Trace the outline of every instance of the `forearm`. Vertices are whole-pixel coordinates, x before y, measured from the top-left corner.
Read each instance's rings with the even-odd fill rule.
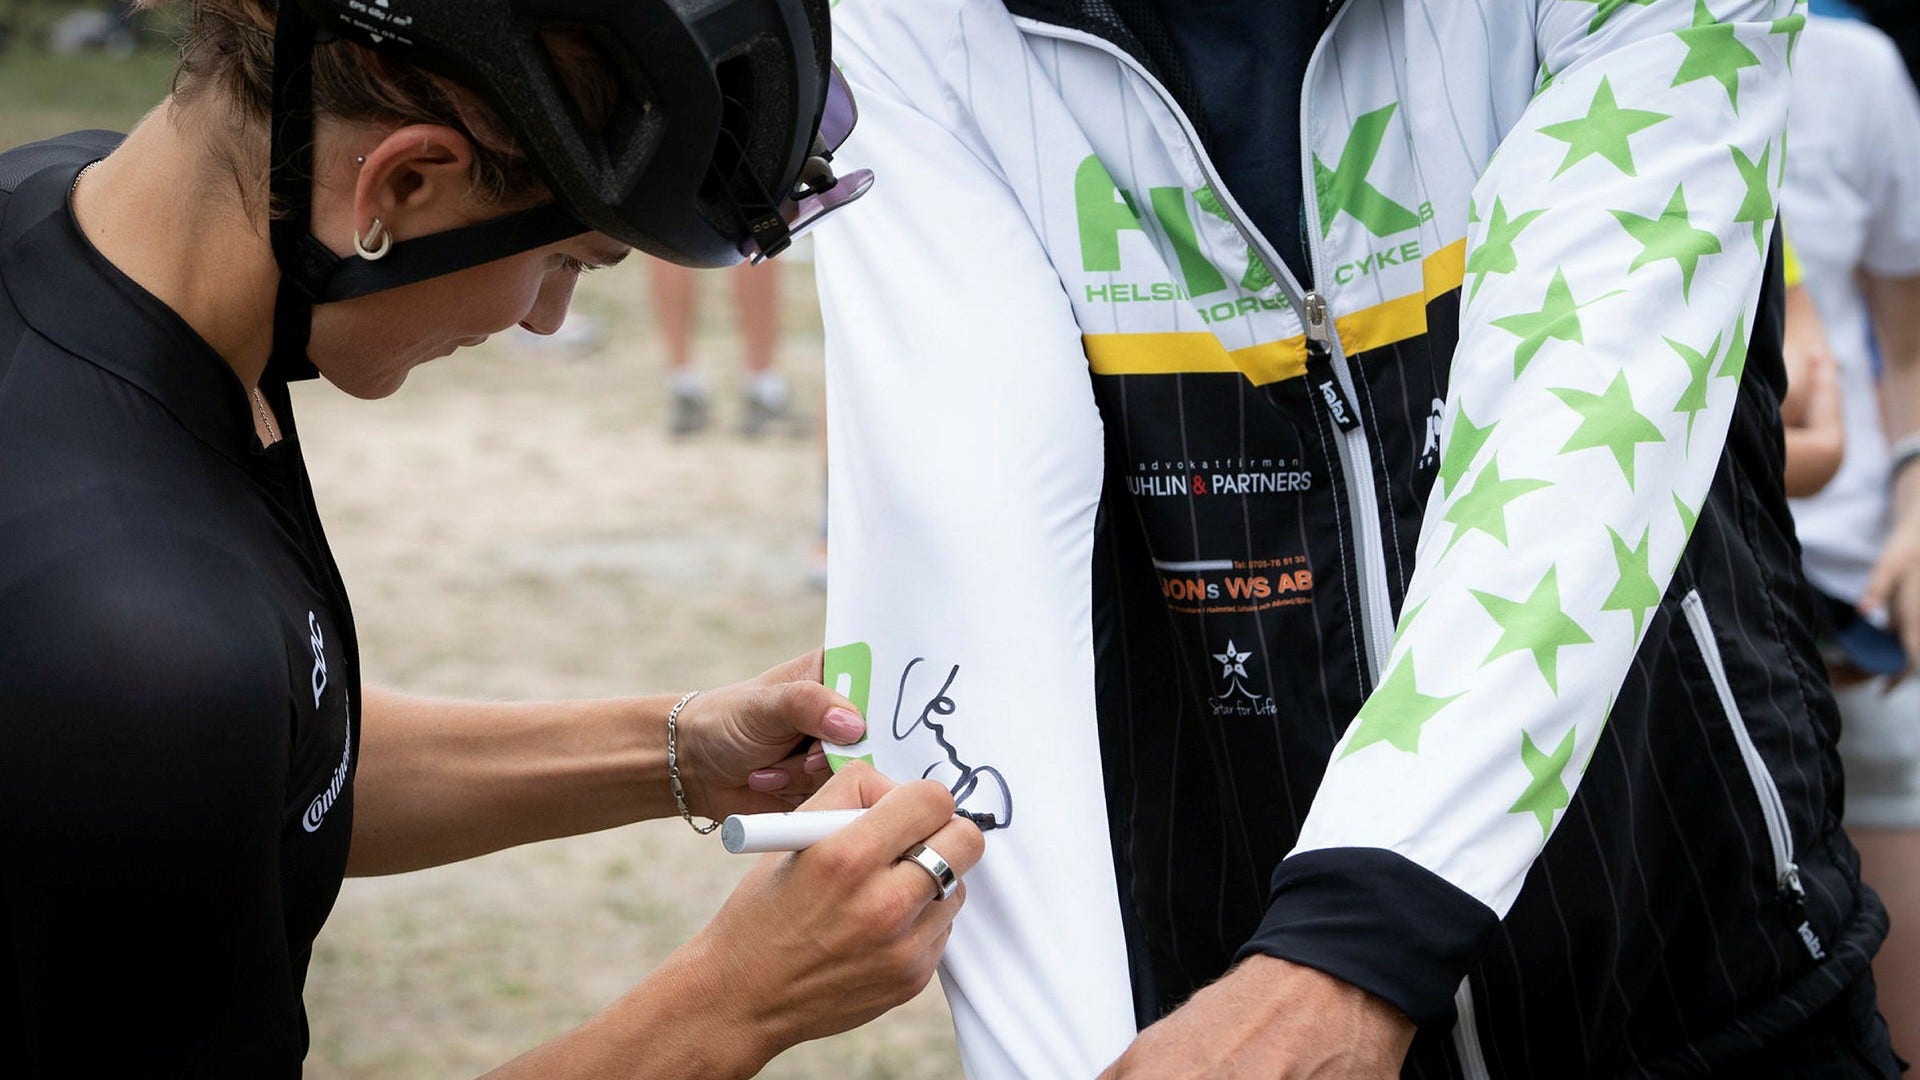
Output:
[[[1866,289],[1885,363],[1881,389],[1884,427],[1889,440],[1895,443],[1920,434],[1920,313],[1914,310],[1920,299],[1920,277],[1895,278],[1868,274]],[[1897,631],[1911,661],[1920,655],[1920,465],[1909,464],[1892,475],[1891,526],[1861,604],[1862,610],[1880,613]]]
[[[1867,275],[1866,291],[1885,365],[1880,388],[1885,432],[1891,443],[1920,433],[1920,309],[1920,278],[1895,278]],[[1894,506],[1897,518],[1920,515],[1920,467],[1910,467],[1894,479]]]
[[[1885,426],[1889,439],[1896,440],[1920,432],[1920,312],[1914,309],[1920,302],[1920,278],[1890,279],[1870,275],[1867,279],[1867,292],[1876,333],[1882,348],[1884,367],[1882,394]]]
[[[774,1054],[775,1044],[759,1032],[754,1018],[721,1011],[717,1008],[740,999],[727,991],[699,939],[676,952],[644,982],[577,1029],[528,1052],[488,1074],[488,1080],[679,1080],[687,1076],[727,1080],[754,1076]]]
[[[1833,480],[1845,458],[1845,424],[1831,347],[1824,324],[1806,287],[1796,285],[1788,289],[1785,304],[1786,316],[1784,350],[1789,380],[1788,392],[1781,405],[1786,450],[1785,485],[1788,496],[1807,497],[1817,493]]]
[[[1844,437],[1831,432],[1789,429],[1785,432],[1786,462],[1784,484],[1787,494],[1793,497],[1808,497],[1824,489],[1838,472],[1844,458]]]
[[[1920,434],[1920,355],[1910,355],[1901,363],[1894,363],[1890,356],[1883,382],[1883,408],[1886,433],[1891,444]],[[1907,466],[1892,478],[1894,523],[1920,522],[1920,464]]]
[[[666,775],[665,716],[674,698],[642,697],[580,702],[497,704],[431,700],[369,689],[363,709],[361,762],[354,781],[355,819],[348,873],[356,875],[386,874],[443,864],[530,842],[583,833],[675,813]]]

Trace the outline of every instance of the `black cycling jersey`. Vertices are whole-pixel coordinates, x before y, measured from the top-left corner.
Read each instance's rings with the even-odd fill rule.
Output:
[[[312,945],[343,880],[349,842],[359,705],[356,638],[346,598],[317,517],[284,384],[261,385],[282,424],[284,441],[263,449],[253,431],[248,395],[231,369],[180,317],[110,264],[81,233],[67,198],[81,166],[109,152],[118,137],[95,131],[0,154],[0,1075],[258,1077],[298,1075],[308,1040],[301,992]]]

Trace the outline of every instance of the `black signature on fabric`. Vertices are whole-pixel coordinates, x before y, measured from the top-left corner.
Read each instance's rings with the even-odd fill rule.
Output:
[[[945,762],[936,761],[923,772],[922,778],[929,778],[949,764],[958,776],[948,785],[957,807],[968,812],[983,829],[1003,829],[1011,826],[1013,819],[1013,800],[1003,774],[993,765],[973,765],[963,760],[961,753],[947,735],[947,726],[934,718],[952,716],[959,708],[949,693],[960,671],[959,664],[953,665],[940,688],[905,728],[901,727],[901,714],[907,698],[907,684],[915,667],[926,660],[917,656],[906,665],[900,678],[892,724],[894,739],[903,741],[922,725],[929,730],[946,755]]]

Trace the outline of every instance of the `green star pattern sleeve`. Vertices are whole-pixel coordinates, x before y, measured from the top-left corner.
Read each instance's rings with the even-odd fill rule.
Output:
[[[1295,851],[1364,846],[1392,850],[1437,873],[1503,916],[1571,799],[1606,722],[1608,709],[1675,568],[1714,475],[1733,411],[1772,229],[1787,104],[1789,51],[1803,18],[1788,0],[1539,0],[1532,13],[1545,59],[1540,90],[1474,189],[1461,332],[1443,417],[1444,445],[1401,622],[1383,680],[1339,745]]]

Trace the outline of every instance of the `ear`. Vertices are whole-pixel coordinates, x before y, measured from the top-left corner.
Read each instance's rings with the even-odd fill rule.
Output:
[[[471,224],[482,219],[484,212],[473,196],[470,170],[474,151],[468,137],[447,126],[415,123],[392,131],[365,153],[354,184],[353,225],[357,235],[365,237],[377,217],[397,241]]]

